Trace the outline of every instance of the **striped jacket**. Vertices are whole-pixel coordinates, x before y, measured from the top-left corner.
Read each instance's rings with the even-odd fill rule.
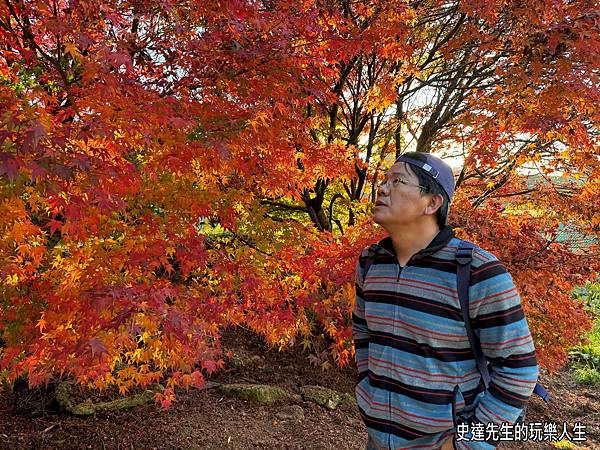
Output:
[[[363,251],[356,268],[356,300],[352,317],[358,376],[355,392],[359,410],[368,429],[370,447],[389,449],[435,449],[449,436],[454,434],[454,413],[468,415],[476,422],[514,423],[530,397],[538,376],[538,368],[532,338],[512,279],[502,264],[491,254],[476,246],[473,256],[469,291],[471,323],[481,342],[482,349],[493,368],[490,388],[484,391],[468,339],[458,300],[455,254],[459,241],[446,226],[427,247],[412,257],[404,267],[400,267],[390,237],[383,239],[364,280],[365,260],[368,250]],[[457,449],[494,449],[494,442],[455,440],[454,444]]]

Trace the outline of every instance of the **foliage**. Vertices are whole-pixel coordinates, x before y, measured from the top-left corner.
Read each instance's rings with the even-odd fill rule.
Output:
[[[0,380],[12,381],[25,374],[32,386],[63,375],[100,388],[115,384],[122,392],[163,380],[167,389],[157,397],[167,407],[174,398],[174,386],[202,385],[205,376],[220,368],[219,328],[232,323],[245,324],[281,347],[325,339],[338,364],[347,364],[352,356],[350,321],[354,267],[359,250],[382,235],[369,221],[370,203],[376,194],[373,185],[392,158],[407,150],[460,152],[465,158],[452,218],[461,236],[470,238],[497,254],[508,266],[520,289],[542,363],[553,370],[566,361],[566,352],[591,325],[583,306],[569,298],[572,288],[594,278],[598,270],[597,246],[557,240],[558,226],[567,226],[578,235],[597,237],[600,230],[600,164],[598,160],[598,128],[600,36],[595,2],[493,2],[375,0],[369,3],[340,1],[228,0],[216,2],[58,1],[8,0],[0,5]],[[528,187],[519,169],[536,167],[542,176],[540,182]],[[554,183],[546,176],[557,170],[569,181]]]
[[[597,320],[600,319],[600,280],[595,280],[594,282],[590,281],[581,286],[576,287],[573,292],[573,297],[584,302],[585,307]]]
[[[598,371],[600,368],[600,350],[597,345],[597,342],[591,344],[585,344],[578,346],[576,350],[572,350],[570,354],[575,361],[581,365],[587,366],[591,369]],[[597,331],[589,338],[596,341],[598,340],[598,333]]]
[[[573,378],[575,382],[583,384],[587,384],[596,386],[600,386],[600,371],[594,368],[583,365],[581,366],[575,365],[573,369]]]
[[[570,351],[572,375],[577,382],[600,385],[600,284],[589,282],[584,285],[577,288],[573,291],[573,296],[583,302],[595,319],[595,324],[592,330],[584,336],[583,342]]]

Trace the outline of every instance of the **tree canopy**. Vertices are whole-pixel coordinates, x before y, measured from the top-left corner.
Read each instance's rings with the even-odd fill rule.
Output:
[[[164,380],[168,389],[158,399],[168,406],[175,386],[202,385],[205,376],[222,366],[218,330],[230,324],[244,324],[278,345],[314,345],[321,337],[341,365],[352,357],[350,322],[356,258],[362,248],[382,235],[369,218],[376,182],[395,157],[408,150],[454,155],[461,164],[451,218],[459,233],[493,252],[507,265],[520,291],[542,364],[553,370],[566,361],[566,351],[590,325],[583,306],[571,300],[571,288],[597,276],[600,197],[599,121],[600,17],[594,1],[467,1],[230,0],[206,2],[171,1],[6,0],[0,6],[0,378],[9,382],[25,374],[32,386],[64,374],[100,388],[115,384],[122,391]]]

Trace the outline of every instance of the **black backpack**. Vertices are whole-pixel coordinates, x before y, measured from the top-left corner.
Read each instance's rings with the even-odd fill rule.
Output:
[[[457,263],[457,289],[461,307],[461,311],[470,345],[476,361],[477,367],[482,379],[485,389],[488,389],[491,378],[489,363],[483,353],[480,342],[478,338],[473,331],[470,321],[469,314],[469,296],[468,291],[470,283],[470,269],[473,256],[473,251],[475,247],[471,242],[461,240],[455,255]],[[366,277],[368,271],[381,247],[377,243],[369,248],[364,262],[363,277],[363,282]],[[540,383],[536,383],[535,387],[533,392],[542,398],[545,402],[549,402],[550,396],[548,392]],[[523,422],[525,417],[525,407],[516,422]]]

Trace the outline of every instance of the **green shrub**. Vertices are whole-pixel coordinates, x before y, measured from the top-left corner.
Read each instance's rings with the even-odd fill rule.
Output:
[[[579,286],[574,289],[572,294],[573,298],[584,302],[587,310],[595,316],[596,320],[600,320],[600,280],[597,282],[587,282],[584,286]]]
[[[600,386],[600,371],[592,368],[583,366],[578,367],[573,365],[571,373],[572,379],[576,382],[582,384],[588,384],[596,386]]]
[[[571,373],[574,380],[579,383],[591,384],[600,386],[600,283],[594,283],[588,282],[583,286],[576,288],[573,292],[573,297],[585,303],[587,310],[595,317],[595,324],[591,332],[585,336],[582,343],[569,352],[571,360]]]

